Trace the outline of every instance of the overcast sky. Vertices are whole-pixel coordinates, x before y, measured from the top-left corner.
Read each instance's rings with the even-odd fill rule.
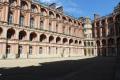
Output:
[[[102,16],[109,14],[111,11],[112,13],[113,8],[120,2],[120,0],[39,0],[42,2],[49,3],[53,3],[53,2],[57,3],[58,6],[63,6],[64,7],[64,11],[74,16],[75,17],[82,17],[80,16],[87,17],[85,16],[92,18],[93,18],[93,14],[96,13],[101,15]]]

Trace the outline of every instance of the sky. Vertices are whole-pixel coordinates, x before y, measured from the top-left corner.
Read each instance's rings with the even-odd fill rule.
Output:
[[[112,12],[114,8],[120,1],[120,0],[41,0],[39,1],[47,3],[51,3],[55,2],[57,5],[58,6],[63,6],[64,8],[64,12],[69,14],[77,18],[82,17],[90,17],[92,20],[94,16],[94,14],[99,14],[100,16],[104,16]]]

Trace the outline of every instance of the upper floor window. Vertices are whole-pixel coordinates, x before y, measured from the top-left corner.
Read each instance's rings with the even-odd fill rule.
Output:
[[[20,18],[19,22],[20,26],[24,26],[24,16],[20,16]]]
[[[14,14],[10,13],[8,15],[8,24],[12,24],[13,22],[13,15]]]
[[[10,6],[16,6],[17,2],[16,0],[9,0]]]
[[[26,1],[21,1],[21,9],[26,10],[28,9],[28,5]]]
[[[58,24],[56,24],[56,32],[58,32]]]
[[[49,31],[53,30],[52,29],[52,25],[53,24],[49,23]]]
[[[43,21],[40,21],[40,29],[43,29],[44,24]]]
[[[30,28],[33,28],[34,26],[34,19],[32,17],[30,20]]]
[[[33,12],[37,12],[37,7],[35,5],[31,5],[31,11]]]

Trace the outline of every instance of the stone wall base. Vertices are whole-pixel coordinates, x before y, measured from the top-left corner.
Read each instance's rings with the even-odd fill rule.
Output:
[[[7,59],[16,59],[16,54],[13,54],[11,53],[7,55]]]

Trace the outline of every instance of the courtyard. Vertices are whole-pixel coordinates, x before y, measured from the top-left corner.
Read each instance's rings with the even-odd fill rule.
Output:
[[[6,68],[0,68],[0,72],[1,76],[0,75],[0,80],[115,80],[116,66],[116,58],[114,57],[90,57],[92,58],[82,59],[70,60],[66,60],[50,62],[41,63],[37,66],[22,67]]]

